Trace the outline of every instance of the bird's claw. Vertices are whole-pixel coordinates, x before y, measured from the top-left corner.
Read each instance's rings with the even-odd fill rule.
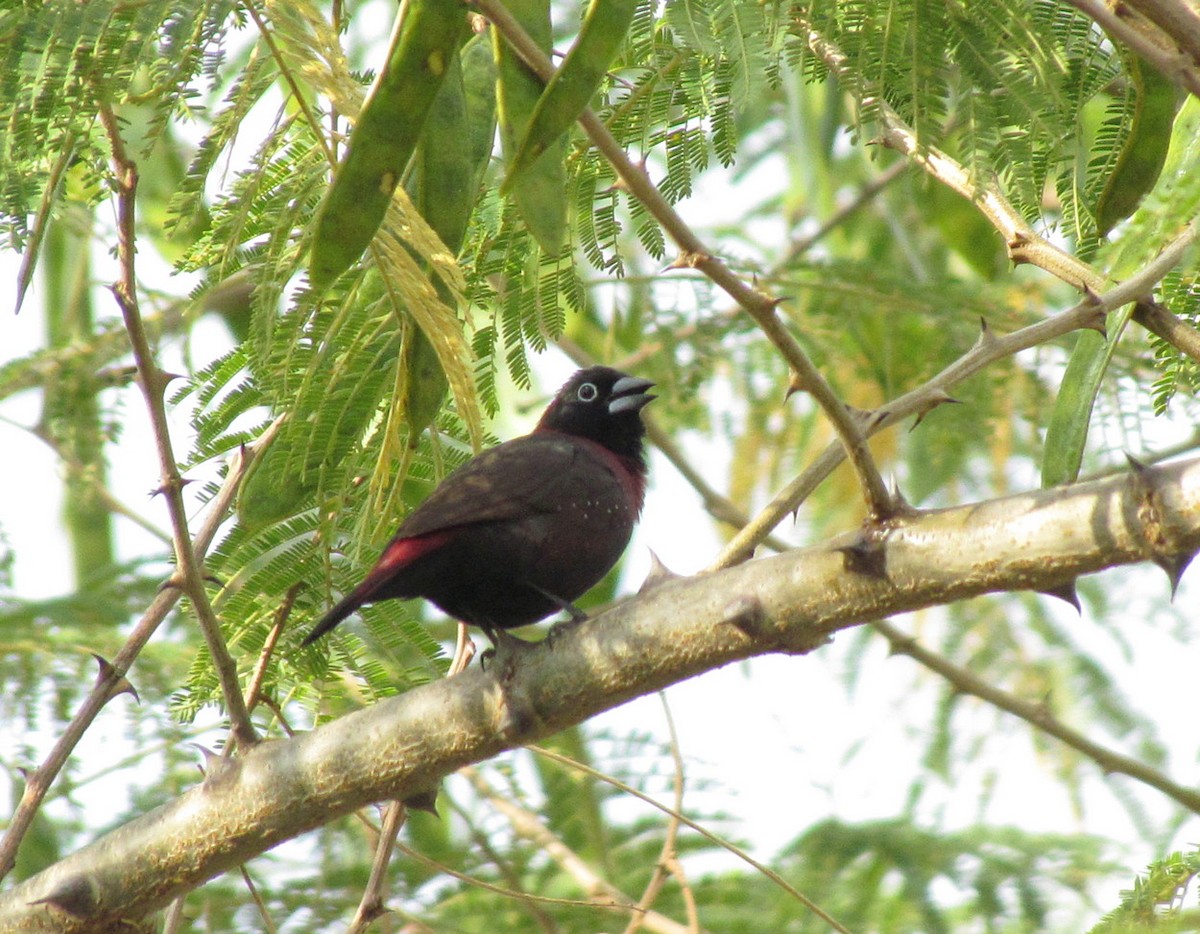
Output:
[[[501,679],[506,680],[511,678],[517,660],[521,654],[531,648],[532,644],[501,629],[489,628],[483,630],[492,642],[492,647],[482,653],[480,659],[481,668],[486,671],[493,663],[500,664]]]

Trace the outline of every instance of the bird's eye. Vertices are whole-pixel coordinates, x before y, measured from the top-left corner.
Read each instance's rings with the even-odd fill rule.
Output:
[[[581,384],[577,390],[577,398],[581,401],[587,403],[594,401],[599,396],[599,391],[595,384],[588,382]]]

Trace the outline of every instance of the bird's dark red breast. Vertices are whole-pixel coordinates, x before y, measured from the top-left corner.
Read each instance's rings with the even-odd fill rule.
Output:
[[[578,598],[600,580],[622,555],[643,505],[646,472],[640,411],[654,397],[645,393],[653,383],[603,366],[578,371],[559,391],[532,433],[481,453],[448,477],[403,523],[363,582],[334,606],[302,643],[308,645],[362,605],[385,599],[425,597],[453,617],[489,630],[520,626],[542,619]]]

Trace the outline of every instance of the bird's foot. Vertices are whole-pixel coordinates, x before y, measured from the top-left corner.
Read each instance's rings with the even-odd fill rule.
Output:
[[[588,615],[573,607],[574,611],[567,619],[558,621],[551,626],[544,641],[552,648],[555,641],[568,632],[576,628],[581,624],[589,619]]]
[[[481,667],[485,670],[494,666],[499,666],[498,670],[500,677],[504,680],[511,678],[518,658],[533,645],[532,644],[511,634],[505,630],[491,627],[481,627],[492,643],[492,647],[482,652],[480,660]]]

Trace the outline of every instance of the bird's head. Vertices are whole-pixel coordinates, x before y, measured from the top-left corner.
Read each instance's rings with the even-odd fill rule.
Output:
[[[560,389],[538,423],[537,430],[549,430],[582,437],[598,442],[619,455],[640,460],[645,430],[640,415],[641,409],[656,397],[645,392],[654,385],[652,381],[628,375],[609,367],[593,366],[579,371]]]

